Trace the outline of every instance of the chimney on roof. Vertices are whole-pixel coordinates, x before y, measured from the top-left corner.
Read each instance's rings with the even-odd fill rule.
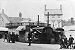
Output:
[[[60,4],[60,10],[62,10],[62,4]]]
[[[2,9],[2,13],[4,13],[4,9]]]
[[[45,12],[46,10],[46,3],[45,5]]]
[[[20,11],[19,13],[19,17],[22,17],[22,13]]]

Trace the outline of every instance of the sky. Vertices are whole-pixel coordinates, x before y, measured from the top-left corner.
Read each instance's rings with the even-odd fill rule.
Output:
[[[44,12],[44,5],[46,4],[48,9],[60,9],[60,4],[62,4],[63,16],[62,18],[66,20],[72,17],[74,17],[75,19],[75,0],[0,0],[0,8],[3,9],[4,9],[4,10],[7,15],[7,16],[12,17],[18,17],[19,16],[19,12],[23,13],[22,14],[22,17],[25,18],[30,18],[34,21],[37,21],[37,17],[39,14],[40,17],[40,21],[45,21],[46,17],[45,19]]]

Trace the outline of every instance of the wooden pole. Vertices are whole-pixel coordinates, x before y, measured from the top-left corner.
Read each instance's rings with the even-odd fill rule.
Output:
[[[47,20],[47,26],[49,26],[49,13],[48,11]]]

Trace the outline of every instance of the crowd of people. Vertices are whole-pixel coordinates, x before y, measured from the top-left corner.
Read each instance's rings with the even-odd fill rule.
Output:
[[[75,50],[75,46],[73,46],[74,37],[73,39],[72,35],[71,34],[68,40],[67,38],[64,34],[63,38],[61,35],[59,40],[60,48],[60,49],[65,48],[74,48]],[[16,39],[17,41],[18,35],[16,35],[13,31],[12,34],[9,32],[8,33],[4,33],[3,35],[4,41],[3,41],[4,43],[6,38],[7,40],[7,42],[10,43],[10,42],[15,43]],[[32,33],[33,33],[32,29],[29,30],[31,30],[28,35],[28,36],[29,45],[27,46],[31,46],[32,38]]]
[[[16,43],[15,42],[17,39],[18,35],[16,35],[13,31],[12,34],[9,32],[8,33],[4,33],[3,36],[4,41],[2,42],[5,42],[5,38],[9,44],[11,41],[12,43]]]
[[[73,46],[73,42],[74,38],[72,36],[71,34],[68,40],[66,36],[63,37],[65,38],[60,38],[60,49],[65,48],[71,48],[69,49],[74,48],[75,50],[75,46]]]

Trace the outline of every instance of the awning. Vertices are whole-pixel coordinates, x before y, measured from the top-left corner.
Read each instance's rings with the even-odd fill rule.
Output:
[[[26,26],[20,26],[15,30],[19,30],[19,31],[23,29],[24,31],[26,28]]]
[[[2,27],[0,27],[0,31],[8,31],[8,28]]]

